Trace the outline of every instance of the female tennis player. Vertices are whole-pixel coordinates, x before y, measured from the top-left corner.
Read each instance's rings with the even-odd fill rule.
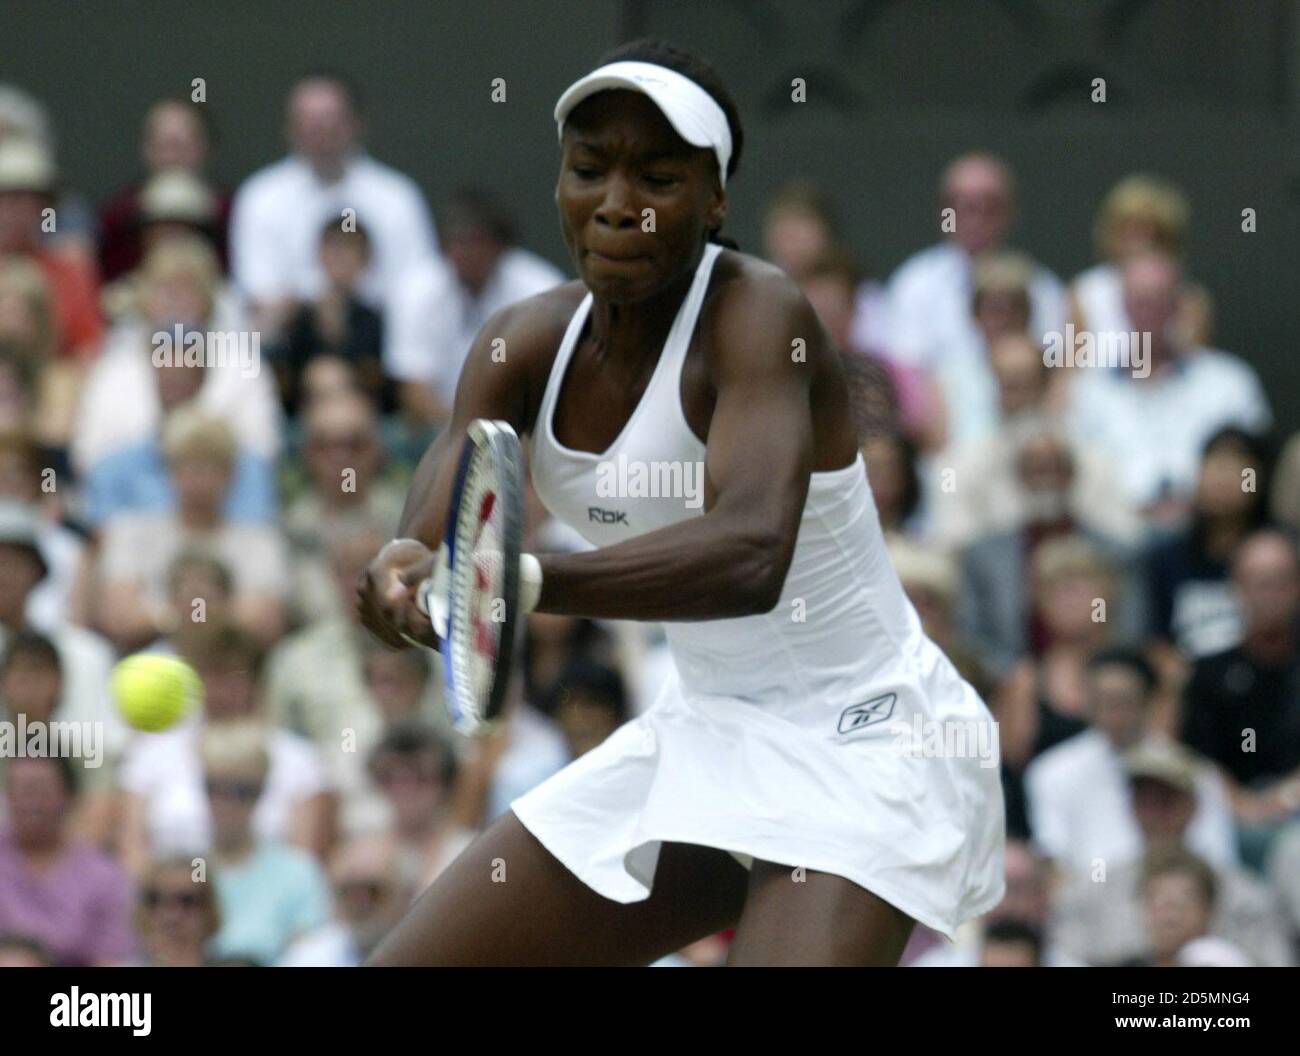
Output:
[[[415,597],[441,539],[457,457],[472,419],[501,419],[530,440],[533,483],[547,508],[599,548],[582,554],[528,555],[536,610],[598,618],[664,621],[676,670],[645,714],[514,803],[427,890],[370,959],[375,965],[644,964],[731,926],[730,964],[896,965],[915,920],[946,934],[1002,897],[1003,809],[997,767],[970,751],[923,750],[920,735],[960,728],[993,730],[985,705],[923,633],[888,559],[850,418],[841,363],[796,285],[779,270],[718,241],[743,141],[737,109],[712,69],[691,55],[652,41],[618,49],[562,94],[555,111],[563,150],[556,194],[563,234],[581,279],[502,310],[481,331],[460,376],[452,420],[418,467],[397,538],[377,555],[358,588],[363,619],[389,645],[436,641]],[[704,464],[704,500],[610,496],[597,487],[600,465]]]

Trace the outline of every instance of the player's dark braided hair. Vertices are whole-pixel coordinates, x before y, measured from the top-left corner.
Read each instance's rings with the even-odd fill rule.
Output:
[[[617,61],[637,61],[651,63],[668,68],[692,80],[708,93],[722,109],[727,120],[732,140],[732,150],[726,173],[728,184],[737,169],[743,148],[744,134],[737,106],[717,73],[709,63],[695,55],[659,39],[643,38],[621,45],[602,56],[597,65],[602,66]],[[709,231],[708,240],[732,249],[740,249],[735,241],[722,235],[719,228]]]

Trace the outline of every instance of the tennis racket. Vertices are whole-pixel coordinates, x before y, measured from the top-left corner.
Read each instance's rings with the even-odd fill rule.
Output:
[[[436,573],[422,583],[416,597],[443,640],[444,698],[454,726],[467,734],[487,733],[504,708],[511,670],[519,606],[520,550],[523,520],[522,454],[518,437],[508,422],[477,418],[469,424],[452,491],[445,538]]]

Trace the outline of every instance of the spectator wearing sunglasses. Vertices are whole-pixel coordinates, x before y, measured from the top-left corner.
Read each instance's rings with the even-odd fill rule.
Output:
[[[213,823],[213,851],[210,857],[218,869],[215,883],[222,924],[212,941],[212,954],[219,959],[244,958],[259,964],[272,964],[295,938],[327,921],[330,911],[329,886],[314,856],[296,847],[257,839],[251,820],[265,785],[270,763],[267,728],[257,721],[243,721],[206,729],[199,740],[205,788]]]
[[[203,859],[177,855],[155,860],[147,866],[138,891],[134,920],[136,936],[143,955],[143,965],[161,967],[194,967],[207,965],[209,943],[220,927],[220,917],[215,896],[212,873]]]

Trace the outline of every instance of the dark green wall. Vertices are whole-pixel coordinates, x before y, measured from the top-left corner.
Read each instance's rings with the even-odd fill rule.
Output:
[[[485,184],[511,201],[528,244],[558,261],[562,255],[551,202],[556,146],[550,111],[557,93],[608,47],[631,34],[660,33],[711,58],[731,85],[747,124],[746,157],[732,190],[731,231],[747,249],[756,246],[759,206],[770,189],[793,176],[813,177],[834,192],[849,237],[869,264],[884,272],[931,238],[937,224],[933,184],[946,158],[978,144],[1006,154],[1020,173],[1023,206],[1018,241],[1066,277],[1090,263],[1092,214],[1104,189],[1128,171],[1151,170],[1177,180],[1193,205],[1192,268],[1218,298],[1220,344],[1258,364],[1284,426],[1300,427],[1300,364],[1300,18],[1292,0],[600,0],[189,4],[4,0],[0,13],[0,80],[16,82],[48,101],[57,122],[64,168],[74,186],[101,193],[133,175],[137,119],[152,97],[183,90],[200,75],[223,137],[214,176],[227,184],[278,154],[280,104],[292,75],[315,64],[342,67],[361,81],[370,99],[370,143],[375,155],[413,174],[434,201],[460,183]],[[1106,77],[1109,102],[1087,101],[1093,76]],[[508,102],[493,104],[488,93],[493,77],[506,78]],[[790,102],[791,78],[807,79],[808,102]],[[1258,233],[1241,233],[1241,209],[1257,209]]]

